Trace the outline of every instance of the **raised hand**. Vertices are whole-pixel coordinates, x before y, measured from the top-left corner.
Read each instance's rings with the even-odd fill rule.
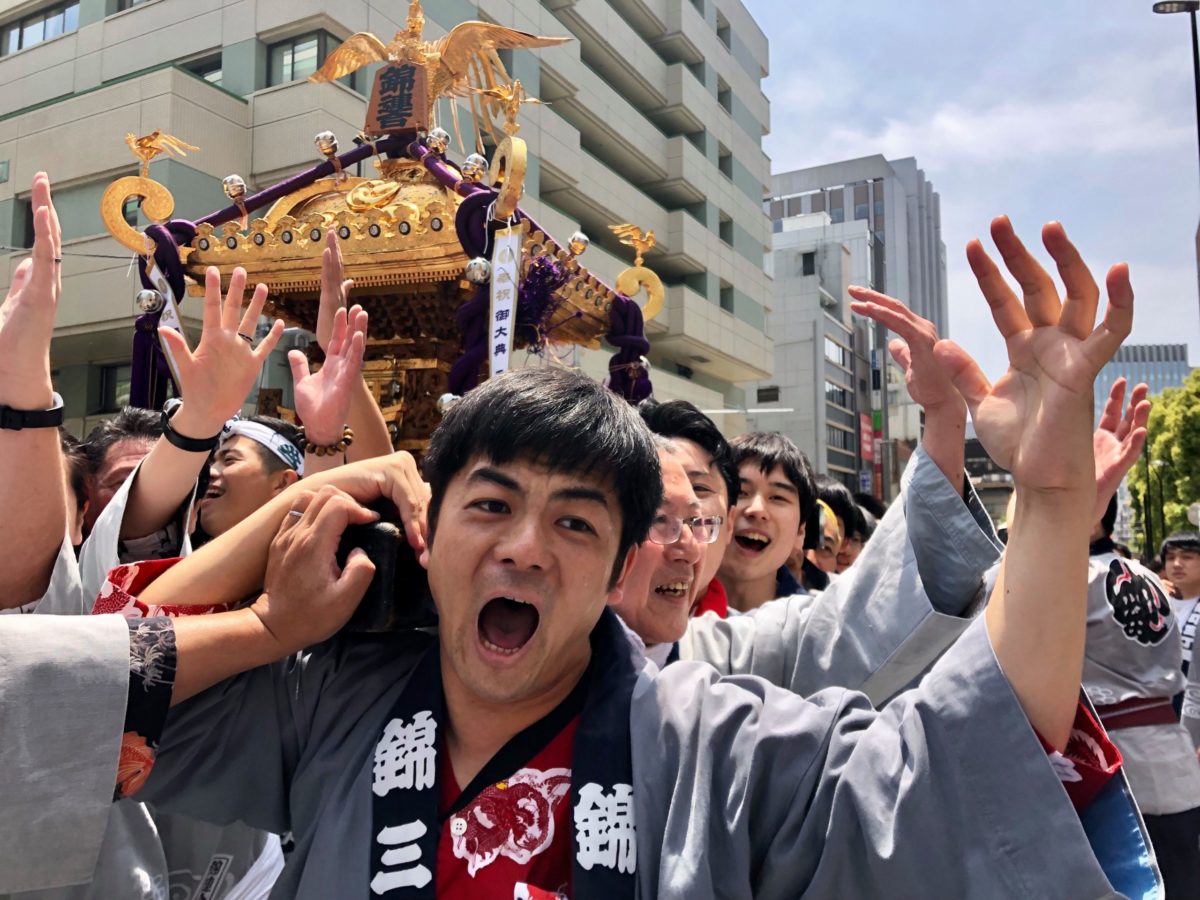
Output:
[[[163,326],[158,335],[174,356],[183,405],[173,420],[174,428],[189,437],[206,438],[218,433],[226,420],[238,412],[258,377],[267,358],[277,344],[283,332],[283,321],[276,320],[267,336],[254,348],[251,341],[268,293],[265,285],[257,285],[247,310],[241,311],[247,274],[241,266],[233,270],[228,291],[222,300],[220,274],[218,268],[210,267],[206,271],[202,337],[193,353],[181,332]]]
[[[899,337],[888,343],[889,352],[904,372],[907,390],[912,399],[928,412],[945,408],[958,411],[965,415],[966,406],[962,397],[954,386],[950,373],[935,356],[933,350],[939,339],[936,328],[933,323],[918,315],[898,300],[887,295],[860,286],[851,286],[848,291],[854,299],[850,307],[855,313],[872,319],[884,325]]]
[[[348,620],[370,584],[375,568],[362,550],[351,551],[344,568],[338,566],[336,555],[342,534],[348,525],[369,523],[379,517],[335,488],[325,487],[317,493],[303,492],[291,499],[291,511],[284,516],[269,551],[262,596],[250,607],[278,643],[283,654],[296,652],[330,637]]]
[[[325,345],[326,353],[325,362],[317,373],[310,374],[306,356],[299,350],[289,351],[288,358],[293,377],[296,413],[304,425],[306,441],[327,447],[338,442],[348,421],[354,391],[360,378],[368,324],[368,314],[356,306],[352,319],[344,308],[336,309],[330,335]]]
[[[49,179],[45,172],[40,172],[34,177],[31,200],[34,226],[34,245],[30,259],[23,260],[14,272],[8,294],[0,307],[0,404],[23,410],[47,409],[51,403],[52,387],[49,351],[57,305],[61,290],[61,229],[51,198]]]
[[[1138,384],[1133,389],[1123,416],[1122,409],[1127,381],[1122,377],[1114,382],[1093,437],[1096,471],[1096,486],[1097,494],[1093,521],[1099,521],[1117,488],[1141,452],[1147,437],[1147,424],[1152,404],[1146,398],[1148,391],[1147,384]]]
[[[1059,223],[1049,223],[1042,231],[1044,245],[1056,263],[1067,292],[1062,301],[1052,279],[1017,238],[1006,216],[993,220],[991,233],[1006,265],[1023,290],[1023,304],[977,239],[968,244],[967,257],[1009,352],[1010,368],[993,386],[974,361],[955,343],[941,340],[933,351],[953,374],[954,383],[967,401],[980,441],[997,464],[1011,472],[1019,490],[1047,492],[1081,490],[1094,497],[1092,432],[1093,382],[1101,367],[1110,359],[1132,327],[1133,295],[1126,264],[1112,266],[1107,277],[1109,301],[1103,322],[1094,328],[1100,290]]]

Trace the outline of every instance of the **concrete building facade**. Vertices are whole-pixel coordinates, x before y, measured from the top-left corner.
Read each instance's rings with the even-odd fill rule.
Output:
[[[316,162],[312,135],[329,128],[348,146],[364,120],[366,76],[320,85],[305,80],[344,38],[360,30],[388,38],[402,29],[407,3],[382,8],[365,0],[73,0],[0,4],[0,245],[9,249],[8,276],[30,242],[29,184],[39,168],[50,172],[64,230],[64,289],[51,354],[72,429],[79,432],[118,407],[127,393],[136,279],[131,276],[129,254],[107,236],[97,206],[108,183],[137,169],[123,136],[160,129],[202,149],[183,158],[155,160],[150,174],[173,193],[177,216],[195,218],[225,205],[221,178],[240,173],[253,191]],[[541,34],[572,36],[576,40],[543,51],[504,53],[512,75],[548,105],[525,108],[522,132],[531,154],[523,206],[562,240],[581,227],[593,241],[585,264],[609,283],[632,259],[606,226],[628,221],[655,232],[659,244],[645,259],[668,286],[664,312],[647,326],[657,396],[686,398],[705,408],[745,407],[742,383],[768,375],[773,345],[765,332],[769,283],[761,265],[771,232],[760,202],[769,182],[769,163],[760,146],[769,124],[769,104],[760,86],[767,73],[767,39],[738,0],[442,0],[426,5],[427,37],[434,38],[462,20],[483,19]],[[603,375],[607,354],[588,351],[577,359],[583,370]],[[281,353],[265,375],[264,386],[288,386]],[[196,337],[199,309],[184,304],[185,323]]]
[[[753,383],[749,398],[756,408],[749,417],[754,428],[779,431],[791,437],[810,459],[817,470],[836,476],[854,491],[871,489],[873,459],[873,426],[870,415],[870,373],[866,327],[850,314],[848,285],[871,283],[871,234],[867,222],[850,220],[835,224],[827,211],[786,217],[774,235],[768,272],[773,276],[774,300],[770,320],[777,361],[771,378]],[[773,404],[779,405],[781,412],[765,411]]]
[[[789,232],[820,215],[831,229],[854,225],[856,262],[853,280],[900,299],[937,326],[942,337],[948,334],[945,246],[941,237],[940,198],[913,158],[890,161],[877,155],[773,175],[763,206],[772,221],[774,248],[790,248],[795,239]],[[848,409],[859,431],[856,485],[887,498],[895,496],[900,472],[920,434],[920,410],[908,399],[901,372],[890,362],[882,330],[853,321],[846,297],[838,301],[842,328],[858,337],[851,349],[864,367],[853,371],[857,404]],[[786,322],[800,295],[784,284],[777,270],[774,310]],[[772,318],[772,336],[778,341],[785,339]],[[842,436],[831,431],[826,436],[829,441],[842,441]],[[797,435],[802,440],[813,440],[802,428]],[[834,458],[850,463],[833,448]],[[848,472],[830,469],[845,480]],[[818,458],[826,452],[813,444]],[[871,486],[867,488],[866,473],[871,471]],[[844,235],[828,234],[836,242]]]

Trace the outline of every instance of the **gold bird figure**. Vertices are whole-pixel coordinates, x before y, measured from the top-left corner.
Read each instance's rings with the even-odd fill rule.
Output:
[[[127,133],[125,141],[132,151],[141,161],[140,173],[141,177],[148,177],[150,161],[162,154],[169,156],[186,156],[188,150],[199,151],[199,147],[189,144],[156,129],[148,135],[138,137],[131,133]]]
[[[635,266],[639,267],[643,265],[645,253],[656,246],[657,241],[653,229],[644,232],[637,226],[627,223],[616,225],[610,225],[609,230],[620,239],[620,243],[634,248],[636,253]]]
[[[518,78],[511,85],[499,84],[492,88],[476,90],[479,96],[488,98],[496,102],[502,111],[505,122],[503,127],[507,134],[514,135],[521,129],[517,120],[519,115],[521,105],[526,103],[542,105],[542,100],[529,96]]]
[[[425,21],[419,0],[411,0],[406,31],[398,32],[386,46],[376,35],[365,32],[353,34],[330,55],[310,80],[320,82],[341,78],[373,62],[422,65],[428,68],[431,104],[441,97],[473,96],[477,91],[487,91],[508,83],[509,77],[496,51],[502,49],[527,49],[557,45],[570,40],[565,37],[546,37],[486,22],[470,21],[458,24],[445,36],[435,41],[424,41],[422,35]],[[502,101],[488,97],[484,104],[490,127],[498,112],[503,114]]]

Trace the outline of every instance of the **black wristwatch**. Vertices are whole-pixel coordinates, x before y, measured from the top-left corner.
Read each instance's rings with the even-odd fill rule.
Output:
[[[181,399],[173,398],[166,401],[163,407],[161,423],[164,437],[174,446],[186,452],[203,453],[210,452],[218,446],[220,439],[220,432],[210,438],[191,438],[180,434],[174,430],[171,424],[171,418],[182,404]]]
[[[62,425],[64,420],[64,403],[62,397],[55,391],[52,395],[52,405],[49,409],[29,411],[15,409],[4,405],[0,405],[0,429],[18,431],[30,428],[56,428]]]

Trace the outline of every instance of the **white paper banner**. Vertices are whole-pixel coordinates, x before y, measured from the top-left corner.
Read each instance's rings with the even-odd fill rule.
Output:
[[[490,372],[492,376],[508,371],[513,341],[519,277],[519,266],[523,237],[522,230],[515,228],[505,228],[495,233],[490,290],[489,344]]]

